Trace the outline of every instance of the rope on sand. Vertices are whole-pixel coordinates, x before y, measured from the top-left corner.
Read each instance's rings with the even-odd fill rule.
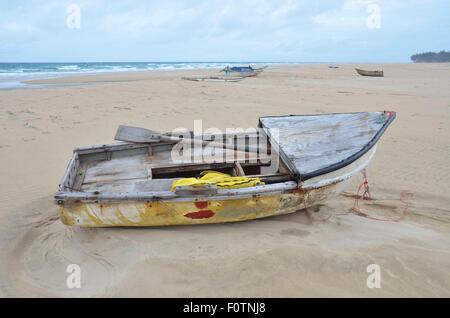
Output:
[[[374,200],[370,193],[370,189],[366,171],[365,168],[362,172],[363,178],[363,182],[359,186],[357,192],[354,196],[355,200],[354,205],[349,211],[359,216],[378,221],[389,222],[399,222],[403,220],[407,215],[410,204],[407,200],[411,198],[415,195],[408,191],[402,191],[400,194],[400,200],[405,206],[400,217],[394,219],[380,218],[371,216],[361,210],[359,203],[360,199],[367,200]],[[362,195],[359,194],[363,188],[364,191]]]
[[[401,216],[395,219],[380,218],[368,215],[368,214],[363,212],[359,204],[360,200],[364,200],[368,201],[375,200],[371,195],[370,191],[370,187],[368,179],[366,170],[364,168],[361,172],[363,177],[363,181],[358,187],[357,193],[355,195],[351,195],[355,200],[352,208],[347,212],[336,214],[331,212],[327,217],[320,219],[314,218],[313,214],[309,211],[307,201],[307,196],[305,196],[304,201],[304,209],[311,223],[315,221],[320,222],[327,222],[332,216],[336,216],[347,215],[350,213],[367,218],[373,220],[385,222],[399,222],[403,220],[409,212],[410,202],[408,202],[408,199],[412,199],[415,195],[411,192],[407,191],[402,191],[400,194],[400,200],[404,205]],[[361,190],[363,191],[362,195],[360,195]]]

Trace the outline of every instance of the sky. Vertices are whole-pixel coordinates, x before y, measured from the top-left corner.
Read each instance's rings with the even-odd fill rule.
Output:
[[[224,0],[71,0],[18,0],[12,1],[0,0],[0,62],[51,62],[128,61],[203,61],[300,62],[408,62],[411,54],[426,51],[450,50],[450,1],[446,0]]]

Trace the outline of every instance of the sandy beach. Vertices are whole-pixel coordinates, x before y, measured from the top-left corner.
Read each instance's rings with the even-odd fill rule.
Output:
[[[31,88],[0,91],[0,291],[1,297],[88,297],[92,296],[133,297],[335,297],[450,297],[450,163],[450,64],[411,64],[357,65],[343,64],[337,69],[329,69],[325,63],[270,68],[259,76],[235,83],[181,81],[182,76],[217,73],[213,70],[128,72],[31,81]],[[204,127],[255,127],[259,117],[269,115],[395,110],[398,117],[380,141],[377,153],[367,172],[374,200],[361,202],[361,208],[370,218],[350,213],[360,178],[342,194],[312,214],[312,220],[304,211],[285,216],[234,224],[128,229],[130,228],[92,229],[66,227],[59,220],[53,197],[74,147],[111,143],[118,125],[125,124],[144,127],[163,132],[180,127],[192,128],[195,119],[202,119]],[[67,289],[67,264],[80,264],[82,272],[82,289]],[[368,264],[378,264],[381,269],[381,289],[369,289],[366,284]],[[354,66],[369,69],[382,66],[385,78],[365,78],[355,74]]]

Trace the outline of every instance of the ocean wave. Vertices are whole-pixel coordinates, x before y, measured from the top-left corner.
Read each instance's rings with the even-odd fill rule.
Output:
[[[59,70],[64,71],[71,71],[80,70],[81,68],[77,65],[66,65],[62,66],[56,68]]]
[[[23,73],[26,71],[23,69],[0,69],[0,73],[5,74],[12,74]]]

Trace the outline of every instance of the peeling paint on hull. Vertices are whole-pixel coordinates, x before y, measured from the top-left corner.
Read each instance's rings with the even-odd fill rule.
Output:
[[[214,200],[209,201],[206,210],[198,210],[194,202],[151,202],[147,203],[141,202],[115,203],[72,203],[64,204],[60,210],[62,222],[67,225],[72,225],[90,227],[113,226],[158,226],[192,224],[204,224],[242,221],[294,212],[300,209],[303,201],[303,195],[296,193],[292,193],[246,199]],[[209,217],[192,217],[192,213],[199,213],[196,215],[211,216]]]
[[[102,203],[90,203],[74,202],[65,204],[59,209],[62,222],[67,225],[89,227],[133,226],[137,227],[220,223],[244,221],[273,216],[292,213],[305,208],[305,198],[307,199],[306,206],[315,205],[324,201],[334,194],[336,189],[339,185],[333,185],[305,192],[301,191],[295,191],[275,195],[257,196],[252,198],[205,201],[204,209],[198,209],[198,202],[136,202],[116,203],[112,202]]]

